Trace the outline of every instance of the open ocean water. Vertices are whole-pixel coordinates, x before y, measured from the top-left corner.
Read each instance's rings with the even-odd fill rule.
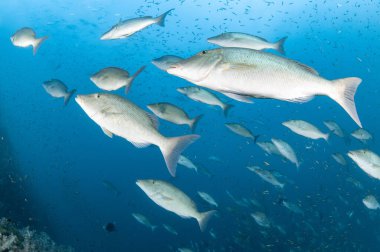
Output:
[[[71,247],[74,251],[380,251],[380,206],[370,209],[362,202],[369,194],[380,200],[379,180],[364,171],[347,155],[349,151],[364,149],[380,154],[378,141],[380,125],[379,105],[380,63],[380,4],[378,0],[311,1],[229,0],[212,1],[194,0],[148,0],[144,1],[98,0],[1,0],[0,6],[0,215],[19,228],[28,226],[33,230],[46,233],[58,244]],[[271,99],[252,99],[252,104],[240,102],[208,89],[226,104],[233,105],[225,117],[221,108],[193,101],[175,89],[195,85],[190,82],[161,70],[150,62],[166,54],[188,58],[200,52],[218,48],[215,44],[208,43],[207,39],[226,32],[241,32],[264,38],[272,43],[287,36],[284,46],[285,56],[272,49],[265,52],[297,61],[313,68],[324,78],[331,80],[348,77],[362,78],[354,98],[363,128],[371,135],[370,139],[358,139],[351,135],[359,127],[338,104],[327,96],[317,96],[309,102],[295,103]],[[153,145],[145,148],[137,148],[123,138],[115,135],[110,139],[76,102],[75,97],[95,93],[117,93],[151,114],[146,105],[161,102],[169,102],[183,109],[192,118],[202,114],[194,133],[202,137],[184,150],[183,154],[197,167],[197,171],[178,165],[175,178],[170,175],[159,148]],[[195,218],[183,218],[157,205],[136,185],[136,181],[146,179],[164,180],[181,190],[193,200],[200,212],[217,210],[202,233]],[[127,95],[123,88],[115,91],[100,90],[89,78],[100,70],[110,66],[126,69],[131,75],[143,66],[147,67],[136,77]],[[156,17],[171,9],[163,27],[154,24],[126,38],[101,41],[101,36],[113,26],[132,18],[147,16]],[[266,152],[258,145],[273,138],[281,139],[292,147],[300,164],[298,168],[283,156]],[[307,138],[293,132],[281,124],[289,120],[304,120],[330,136],[328,140]],[[39,38],[47,35],[34,56],[32,47],[17,47],[10,38],[23,27],[31,27]],[[71,90],[77,90],[65,107],[63,99],[49,96],[42,83],[58,78]],[[170,137],[192,134],[188,126],[174,124],[159,118],[159,133]],[[239,123],[258,136],[257,141],[237,135],[226,127],[224,123]],[[246,167],[258,166],[271,174],[282,186],[274,186]],[[11,235],[0,227],[0,251],[23,251],[5,243]],[[326,127],[324,121],[335,121],[345,134],[340,137]],[[205,192],[216,201],[217,207],[201,198],[198,192]],[[371,161],[376,174],[380,174],[380,161],[375,158]],[[337,153],[341,154],[346,163],[342,165],[331,156]],[[132,214],[146,217],[149,223],[141,224]],[[168,203],[176,198],[158,195]],[[266,218],[261,222],[254,219],[255,214]],[[113,110],[107,106],[102,112]],[[118,116],[117,111],[107,116]]]

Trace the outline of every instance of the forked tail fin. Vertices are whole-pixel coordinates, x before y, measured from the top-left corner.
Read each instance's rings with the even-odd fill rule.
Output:
[[[193,133],[194,131],[195,133],[195,130],[197,126],[199,121],[203,116],[204,115],[200,115],[198,116],[193,119],[192,120],[189,125]]]
[[[282,54],[284,54],[285,56],[284,44],[287,38],[288,37],[285,37],[281,39],[277,42],[276,42],[275,46],[276,45],[275,49]]]
[[[358,87],[362,81],[360,78],[352,77],[350,78],[338,79],[332,81],[333,90],[329,96],[339,104],[351,117],[362,129],[362,125],[358,116],[355,104],[354,98],[356,91]]]
[[[135,72],[132,76],[127,79],[127,82],[125,88],[125,93],[126,95],[129,91],[131,87],[132,83],[137,76],[145,69],[145,66],[143,66]]]
[[[211,211],[200,213],[199,217],[197,219],[198,222],[201,230],[203,233],[206,230],[207,226],[208,223],[212,216],[214,216],[216,214],[216,210],[211,210]]]
[[[68,103],[73,94],[76,92],[76,89],[73,89],[73,90],[67,93],[64,98],[64,105],[66,106]]]
[[[175,9],[170,9],[170,10],[157,17],[156,20],[157,24],[163,27],[165,26],[165,19],[168,14],[173,10]]]
[[[222,107],[224,115],[226,118],[228,115],[229,110],[234,106],[231,104],[223,104]]]
[[[48,37],[46,36],[44,37],[43,37],[36,39],[33,45],[33,55],[36,55],[38,49],[44,40],[45,41]]]

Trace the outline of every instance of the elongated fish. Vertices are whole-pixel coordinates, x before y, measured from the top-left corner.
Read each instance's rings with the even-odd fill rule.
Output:
[[[369,209],[373,210],[380,209],[380,205],[376,198],[374,197],[376,196],[371,195],[367,195],[362,201],[365,206]]]
[[[347,155],[365,172],[372,177],[377,178],[375,179],[380,179],[380,157],[375,153],[367,149],[363,149],[361,150],[349,151]]]
[[[163,27],[165,26],[165,20],[166,16],[174,9],[172,9],[155,18],[148,16],[135,18],[122,21],[115,25],[108,31],[102,35],[100,39],[103,40],[121,39],[126,38],[143,29],[153,24],[157,24]]]
[[[177,91],[185,95],[191,99],[195,101],[203,103],[214,106],[219,106],[223,111],[225,116],[227,116],[227,114],[232,105],[222,102],[217,96],[210,92],[204,89],[197,87],[183,87],[181,88],[177,88]]]
[[[256,142],[257,145],[265,152],[270,155],[274,154],[281,155],[281,154],[278,150],[276,146],[271,142]]]
[[[212,196],[205,192],[197,191],[199,192],[197,192],[200,197],[208,203],[216,207],[218,207],[218,205],[214,198]]]
[[[194,218],[198,221],[200,228],[202,232],[206,229],[208,221],[216,212],[214,210],[202,213],[198,211],[196,206],[194,202],[182,191],[171,184],[167,182],[160,180],[138,180],[136,183],[144,192],[150,199],[158,205],[166,210],[174,213],[184,218]]]
[[[257,174],[260,178],[269,183],[277,187],[283,188],[284,186],[284,184],[279,182],[277,178],[270,172],[266,170],[259,168],[261,167],[254,166],[250,166],[246,168],[250,169],[249,170]]]
[[[336,122],[329,120],[323,122],[327,128],[331,131],[336,135],[340,137],[344,137],[344,135],[343,131],[339,125]]]
[[[183,58],[177,56],[171,55],[167,55],[160,57],[153,60],[152,59],[152,64],[153,64],[160,69],[164,71],[166,71],[170,66],[183,60]]]
[[[319,139],[321,138],[327,141],[328,141],[329,135],[328,133],[322,133],[318,128],[311,124],[305,121],[301,120],[291,120],[284,122],[281,124],[288,128],[295,133],[310,139]]]
[[[142,66],[136,73],[131,76],[130,77],[129,72],[123,69],[115,67],[108,67],[101,70],[90,77],[91,81],[98,87],[101,89],[109,91],[117,90],[123,87],[125,87],[125,93],[128,93],[132,84],[132,83],[139,73],[140,73],[144,70],[145,66]]]
[[[251,216],[253,217],[257,224],[263,227],[268,228],[270,227],[270,222],[266,215],[264,214],[266,213],[261,212],[257,212],[259,211],[252,213]]]
[[[238,135],[248,138],[251,138],[256,144],[257,138],[258,140],[259,135],[253,135],[251,131],[242,125],[237,123],[225,123],[225,126],[233,132]]]
[[[265,39],[260,37],[244,33],[234,32],[227,32],[211,38],[207,39],[208,42],[214,44],[224,47],[230,47],[247,48],[256,50],[273,49],[283,54],[285,54],[284,48],[284,44],[287,38],[285,37],[274,43],[269,42]]]
[[[186,112],[179,107],[167,102],[163,102],[161,103],[151,104],[147,106],[154,114],[160,118],[176,124],[181,125],[185,124],[189,126],[192,131],[194,132],[197,125],[199,121],[202,117],[204,115],[200,115],[192,119],[190,119]]]
[[[332,156],[335,161],[340,164],[344,166],[348,165],[347,164],[346,160],[345,159],[342,154],[338,153],[333,153]]]
[[[194,164],[191,160],[186,157],[187,156],[180,155],[178,162],[178,164],[183,166],[189,169],[196,170],[194,171],[198,172],[198,167],[195,165]]]
[[[180,155],[183,150],[200,137],[197,135],[192,135],[170,138],[165,137],[158,132],[158,123],[156,118],[129,101],[117,95],[105,93],[96,93],[88,95],[77,95],[76,101],[90,118],[101,127],[104,133],[111,138],[114,134],[123,138],[130,142],[137,148],[143,148],[152,144],[159,147],[164,157],[168,169],[171,175],[175,177],[177,163]]]
[[[183,78],[194,84],[204,87],[226,94],[238,95],[244,97],[269,98],[293,102],[305,102],[317,95],[321,95],[328,96],[342,106],[357,124],[362,127],[356,109],[354,99],[355,93],[362,80],[356,77],[335,80],[331,81],[323,78],[313,69],[298,62],[269,53],[250,49],[238,48],[219,48],[213,50],[203,51],[187,59],[181,61],[171,66],[167,71],[170,74]]]
[[[159,226],[153,225],[152,225],[150,221],[149,221],[147,217],[139,213],[132,213],[132,215],[136,220],[138,222],[143,225],[147,227],[153,231]]]
[[[67,105],[69,101],[72,96],[76,91],[76,89],[71,90],[73,91],[68,91],[68,89],[66,85],[61,81],[57,79],[51,79],[53,80],[45,81],[42,85],[46,92],[52,96],[52,97],[59,98],[64,98],[64,105]]]
[[[36,34],[33,29],[26,27],[19,29],[13,36],[12,34],[11,38],[10,38],[13,45],[19,47],[23,47],[23,48],[31,46],[33,47],[33,55],[35,55],[42,42],[46,40],[49,37],[45,36],[40,38],[36,38]]]
[[[371,134],[366,130],[362,128],[359,128],[351,133],[351,136],[355,138],[365,144],[373,138]]]
[[[170,233],[174,235],[178,235],[178,233],[172,226],[165,224],[163,224],[164,229],[168,231]]]
[[[271,140],[281,154],[281,155],[287,159],[291,162],[295,164],[298,169],[299,166],[299,162],[295,153],[293,149],[289,144],[282,140],[272,138]]]

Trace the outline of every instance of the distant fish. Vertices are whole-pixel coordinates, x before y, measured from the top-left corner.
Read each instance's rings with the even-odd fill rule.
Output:
[[[327,128],[331,131],[336,135],[340,137],[344,137],[344,135],[343,131],[337,123],[333,121],[329,120],[323,122]]]
[[[42,85],[46,92],[52,96],[52,97],[59,98],[64,98],[64,104],[67,105],[69,101],[72,96],[76,91],[76,89],[71,90],[73,91],[68,91],[68,89],[66,85],[61,81],[57,79],[53,79],[49,81],[45,81]]]
[[[294,213],[303,215],[304,213],[304,211],[297,205],[291,202],[284,200],[282,200],[282,205],[286,207],[289,210]]]
[[[256,50],[273,49],[283,54],[285,54],[284,48],[284,44],[287,38],[285,37],[274,43],[269,42],[265,39],[260,37],[244,33],[234,32],[227,32],[217,36],[207,39],[208,42],[214,44],[224,47],[233,47],[253,49]]]
[[[240,124],[236,123],[225,123],[225,126],[233,132],[235,132],[234,133],[247,138],[251,138],[256,144],[257,138],[258,140],[259,135],[253,135],[251,131],[244,126]]]
[[[33,47],[33,55],[35,55],[38,49],[42,43],[44,41],[48,38],[47,36],[39,38],[36,38],[36,35],[33,29],[25,27],[19,30],[10,38],[13,45],[19,47],[23,47],[23,48],[31,46]]]
[[[104,90],[111,91],[119,89],[125,86],[125,93],[128,93],[135,78],[144,70],[145,66],[142,66],[134,75],[130,76],[128,71],[120,68],[114,67],[108,67],[101,70],[90,77],[91,81],[99,88]]]
[[[281,155],[281,154],[278,150],[276,146],[271,142],[256,142],[256,143],[262,150],[268,154],[272,155],[273,154]]]
[[[362,128],[360,128],[351,133],[351,136],[355,138],[365,144],[373,138],[371,134],[366,130]]]
[[[143,148],[152,144],[159,147],[165,160],[167,168],[172,176],[175,176],[178,159],[182,151],[200,137],[197,135],[191,135],[169,138],[165,137],[158,132],[158,123],[156,118],[140,108],[136,105],[120,96],[106,93],[96,93],[88,95],[77,95],[76,101],[84,111],[95,123],[99,125],[105,134],[111,138],[114,134],[124,138],[138,148]]]
[[[152,64],[153,64],[160,69],[164,71],[166,71],[170,66],[183,60],[183,58],[176,56],[170,55],[166,55],[159,58],[152,60]]]
[[[210,218],[215,214],[214,210],[202,213],[198,211],[195,204],[187,195],[177,188],[169,183],[159,180],[138,180],[136,183],[144,192],[151,200],[161,207],[180,216],[184,218],[194,218],[198,221],[201,231],[204,231]]]
[[[185,95],[191,99],[195,101],[203,103],[214,106],[218,106],[223,109],[225,117],[232,106],[221,101],[217,96],[210,92],[204,89],[197,87],[183,87],[181,88],[177,88],[177,91]]]
[[[199,192],[197,192],[200,197],[207,202],[212,205],[216,207],[218,207],[218,205],[214,198],[207,193],[205,192],[197,191]]]
[[[166,224],[163,224],[164,229],[168,231],[170,233],[174,235],[178,235],[178,232],[172,227]]]
[[[202,117],[204,115],[200,115],[192,119],[190,119],[186,112],[179,107],[167,102],[160,102],[162,103],[151,104],[147,106],[154,114],[160,118],[176,124],[181,125],[185,124],[189,126],[192,131],[194,132],[197,125],[199,121]]]
[[[311,124],[305,121],[301,120],[290,120],[282,123],[282,125],[283,125],[288,128],[295,133],[304,137],[312,139],[319,139],[321,138],[327,141],[328,141],[329,136],[328,132],[327,134],[321,132],[318,128]]]
[[[139,213],[132,213],[132,216],[141,224],[147,227],[153,231],[159,226],[152,225],[148,219],[143,215]]]
[[[250,166],[246,168],[250,169],[249,170],[257,174],[260,178],[269,183],[277,187],[282,188],[284,187],[284,184],[279,182],[277,178],[270,172],[266,170],[259,168],[261,167],[254,166]]]
[[[297,169],[299,166],[300,165],[296,155],[293,149],[289,144],[282,140],[272,138],[273,145],[274,144],[277,148],[281,155],[296,165]]]
[[[157,24],[163,27],[165,24],[165,20],[166,16],[174,9],[172,9],[155,18],[148,16],[135,18],[122,21],[115,25],[108,31],[102,35],[100,39],[103,40],[121,39],[126,38],[139,31],[153,24]]]
[[[380,209],[380,205],[376,198],[372,195],[369,195],[367,196],[362,200],[364,205],[369,209],[373,210]]]
[[[369,175],[377,179],[380,179],[380,157],[375,153],[371,151],[366,149],[362,149],[362,150],[349,151],[347,155],[364,171]]]
[[[178,162],[178,164],[183,166],[189,169],[196,170],[194,171],[198,172],[198,169],[196,165],[194,165],[194,163],[189,159],[185,156],[181,155],[180,156]]]
[[[333,159],[338,163],[344,166],[348,165],[347,164],[347,163],[343,155],[339,153],[336,153],[332,154]]]
[[[270,223],[267,217],[263,212],[257,212],[259,211],[252,213],[251,216],[253,217],[257,224],[263,227],[268,228],[270,227]]]

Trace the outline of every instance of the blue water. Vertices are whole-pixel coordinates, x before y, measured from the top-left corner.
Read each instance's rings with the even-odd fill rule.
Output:
[[[12,145],[13,156],[29,186],[27,204],[32,210],[30,216],[34,221],[26,224],[48,232],[57,243],[69,245],[80,251],[173,251],[185,247],[198,251],[378,251],[380,246],[379,213],[365,208],[361,200],[369,193],[380,198],[379,182],[369,177],[345,156],[349,164],[346,168],[338,164],[330,157],[332,153],[365,148],[380,153],[377,137],[380,126],[379,106],[380,34],[380,5],[377,0],[351,1],[203,1],[199,0],[167,1],[72,1],[71,0],[0,1],[0,118]],[[327,97],[318,97],[308,103],[296,104],[272,100],[255,99],[254,104],[239,103],[221,95],[219,97],[234,106],[226,120],[220,109],[192,101],[176,91],[178,87],[193,85],[186,81],[163,72],[150,63],[152,59],[168,54],[188,57],[202,50],[216,47],[207,43],[207,38],[229,31],[240,31],[260,36],[272,41],[288,36],[285,46],[286,56],[312,66],[325,78],[332,79],[355,76],[363,79],[355,98],[359,115],[365,129],[373,134],[374,140],[365,145],[352,138],[348,142],[333,135],[328,143],[322,140],[310,140],[294,134],[280,123],[292,119],[301,119],[312,123],[325,132],[324,120],[335,120],[344,130],[347,136],[358,127],[340,106]],[[64,108],[62,99],[51,98],[41,86],[44,81],[57,78],[81,94],[100,92],[88,77],[106,66],[122,67],[132,73],[145,64],[146,69],[135,81],[127,98],[146,110],[146,104],[167,101],[182,107],[193,117],[204,113],[196,132],[202,137],[187,149],[184,154],[212,174],[207,175],[178,167],[176,178],[171,178],[158,148],[152,147],[138,149],[120,137],[108,138],[73,100]],[[211,220],[207,231],[201,233],[195,219],[184,219],[157,206],[135,185],[136,180],[149,178],[166,180],[184,191],[194,200],[201,211],[214,209],[197,195],[197,191],[204,191],[213,196],[218,203],[218,216]],[[273,137],[283,139],[293,146],[301,162],[299,170],[278,156],[268,156],[251,141],[235,135],[224,126],[224,122],[240,122],[260,136],[260,141],[269,141]],[[126,39],[102,42],[99,37],[119,20],[147,15],[156,16],[174,7],[164,28],[154,25]],[[26,26],[34,28],[38,36],[49,36],[33,57],[31,48],[13,47],[9,38],[19,29]],[[288,179],[283,190],[276,189],[245,168],[249,165],[255,165],[283,174]],[[190,134],[189,128],[160,120],[160,132],[167,136]],[[283,235],[275,226],[268,229],[258,226],[249,214],[255,211],[263,211],[271,221],[285,230]],[[280,197],[299,204],[305,213],[304,216],[293,214],[277,202]],[[135,212],[143,214],[154,224],[161,226],[153,232],[139,223],[130,215]],[[255,198],[263,207],[239,206],[226,193],[227,189],[237,200]],[[103,180],[110,181],[121,193],[118,197],[103,185]],[[113,221],[117,227],[115,232],[107,233],[102,226]],[[162,228],[162,224],[167,224],[177,229],[178,235],[174,236]],[[349,177],[362,183],[362,190],[347,182]],[[222,162],[211,161],[208,156],[218,156]],[[209,230],[216,234],[216,239],[210,235]],[[123,89],[113,93],[123,95]]]

